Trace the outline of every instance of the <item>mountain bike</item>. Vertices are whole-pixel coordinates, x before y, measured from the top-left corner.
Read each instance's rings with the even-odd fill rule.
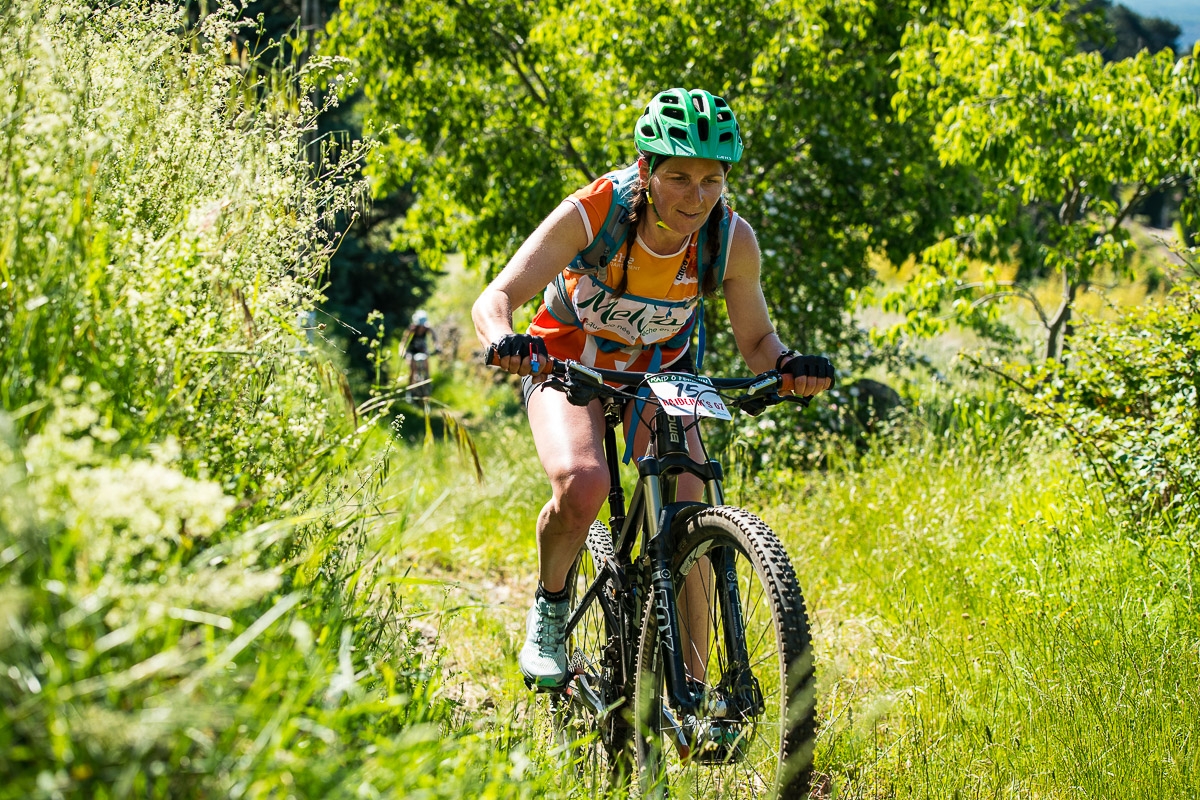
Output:
[[[424,399],[431,396],[431,383],[429,372],[428,355],[422,351],[408,354],[410,367],[409,382],[406,392],[410,399]]]
[[[578,771],[619,788],[635,780],[638,793],[650,797],[808,797],[815,734],[815,674],[810,629],[804,601],[786,551],[770,528],[750,512],[724,504],[722,466],[703,452],[699,461],[688,450],[687,431],[705,417],[732,419],[731,409],[755,415],[782,401],[807,402],[779,392],[784,377],[774,371],[750,378],[713,379],[684,373],[639,373],[612,371],[551,359],[549,376],[541,390],[563,390],[572,404],[583,406],[600,399],[606,418],[604,450],[610,474],[609,523],[595,522],[568,579],[572,608],[567,626],[569,681],[550,697],[556,735],[575,754]],[[637,460],[638,479],[626,510],[615,432],[629,400],[654,405],[649,452]],[[704,502],[677,501],[677,483],[682,474],[696,475],[704,484]]]

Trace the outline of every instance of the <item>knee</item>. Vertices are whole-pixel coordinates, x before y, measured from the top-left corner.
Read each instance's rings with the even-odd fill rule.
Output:
[[[585,531],[598,514],[608,495],[610,484],[608,470],[604,465],[594,465],[572,469],[552,478],[555,496],[557,514],[566,529],[578,531]]]

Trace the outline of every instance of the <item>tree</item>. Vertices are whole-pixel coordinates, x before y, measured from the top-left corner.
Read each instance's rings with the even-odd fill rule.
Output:
[[[702,86],[726,97],[739,115],[747,143],[746,158],[730,176],[735,207],[755,225],[764,254],[764,282],[773,315],[786,340],[805,349],[831,351],[855,339],[845,311],[851,298],[874,278],[867,257],[873,249],[901,257],[932,242],[971,196],[961,168],[938,164],[917,116],[901,123],[888,103],[895,87],[890,60],[917,5],[792,1],[764,4],[744,0],[625,3],[602,0],[564,3],[559,0],[436,0],[425,5],[386,0],[346,0],[330,25],[331,48],[359,61],[371,129],[385,140],[368,169],[380,193],[408,186],[414,195],[401,242],[431,264],[452,248],[462,250],[469,264],[495,270],[562,198],[586,182],[633,159],[632,126],[654,91],[673,86]]]
[[[964,4],[953,23],[910,27],[900,57],[896,106],[903,118],[925,116],[934,122],[933,144],[944,163],[969,167],[980,180],[989,213],[958,216],[955,233],[922,252],[920,272],[907,286],[885,299],[887,307],[906,312],[906,321],[888,331],[889,337],[940,332],[951,319],[985,330],[996,330],[998,302],[1021,298],[1033,306],[1046,331],[1045,358],[1059,358],[1075,300],[1107,274],[1127,275],[1132,242],[1124,223],[1148,193],[1194,181],[1200,166],[1200,69],[1190,55],[1176,62],[1169,50],[1108,63],[1097,52],[1078,52],[1072,29],[1059,12],[1032,3]],[[992,271],[982,282],[964,280],[970,257],[1005,262],[1023,240],[1043,275],[1057,275],[1061,288],[1057,309],[1044,309],[1029,287],[1028,275],[1000,281]],[[1195,208],[1185,213],[1184,227],[1196,230]],[[1053,213],[1027,213],[1040,208],[1053,208]]]
[[[411,249],[396,249],[394,230],[405,215],[413,198],[405,191],[377,193],[370,204],[339,215],[331,226],[341,234],[325,274],[321,306],[326,336],[347,357],[344,363],[356,396],[362,395],[374,378],[375,367],[367,341],[376,328],[367,318],[378,311],[385,334],[403,331],[414,311],[426,300],[434,281],[434,272],[420,263]],[[312,52],[316,34],[324,29],[324,22],[339,10],[338,0],[251,0],[236,9],[235,18],[254,23],[238,27],[238,57],[265,70],[278,70],[305,60]],[[318,173],[322,172],[321,160],[335,158],[337,150],[362,137],[359,93],[353,93],[327,108],[314,96],[314,104],[322,110],[315,125],[304,132],[308,155]],[[200,19],[204,2],[189,0],[187,10],[192,19]]]
[[[1108,0],[1093,0],[1090,10],[1104,13],[1107,31],[1101,43],[1081,42],[1081,50],[1099,49],[1107,61],[1116,61],[1132,57],[1146,48],[1153,54],[1165,49],[1176,52],[1178,48],[1178,39],[1182,32],[1181,27],[1164,18],[1143,16],[1123,5],[1114,5]]]

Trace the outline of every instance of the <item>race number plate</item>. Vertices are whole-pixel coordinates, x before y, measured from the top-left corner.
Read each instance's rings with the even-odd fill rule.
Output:
[[[659,399],[667,413],[678,416],[688,416],[693,414],[727,420],[732,420],[731,413],[708,380],[702,377],[679,373],[662,373],[647,376],[647,385]]]

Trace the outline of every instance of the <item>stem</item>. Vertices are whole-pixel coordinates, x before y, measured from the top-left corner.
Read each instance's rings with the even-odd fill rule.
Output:
[[[1071,317],[1073,302],[1082,283],[1072,282],[1069,278],[1068,271],[1063,269],[1063,289],[1062,302],[1049,327],[1045,355],[1046,359],[1060,359],[1063,351],[1063,332]]]

